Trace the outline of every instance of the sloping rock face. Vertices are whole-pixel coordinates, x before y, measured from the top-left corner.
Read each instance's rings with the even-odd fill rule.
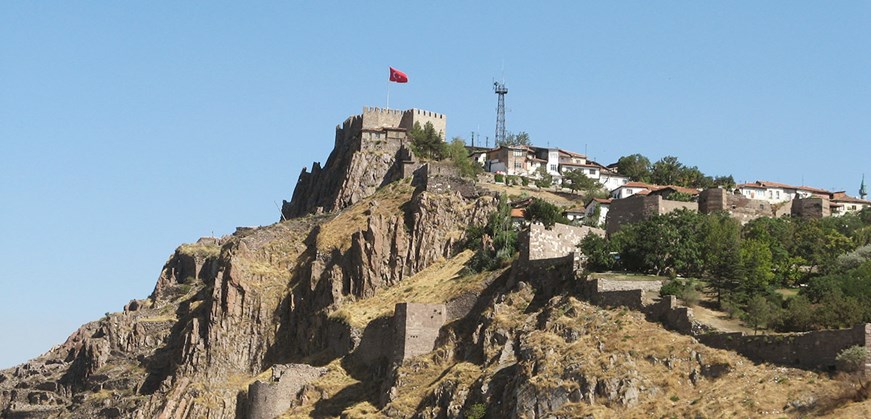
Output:
[[[409,178],[394,183],[373,194],[378,186],[395,176],[388,173],[397,161],[389,152],[361,150],[358,140],[344,138],[338,142],[323,177],[304,182],[293,196],[316,197],[286,211],[284,215],[308,213],[313,205],[331,209],[348,207],[342,212],[293,218],[270,226],[237,231],[234,235],[181,246],[166,262],[150,298],[131,301],[122,313],[112,313],[79,329],[62,345],[23,365],[0,372],[0,411],[3,417],[47,417],[224,418],[246,416],[246,391],[262,372],[277,364],[308,363],[313,356],[322,363],[343,356],[360,344],[360,339],[349,326],[327,316],[347,299],[366,298],[382,287],[389,286],[459,251],[468,225],[484,224],[498,201],[493,196],[465,197],[455,192],[433,192],[411,186]]]
[[[377,141],[363,138],[363,114],[348,118],[341,126],[336,128],[335,145],[323,168],[318,162],[314,163],[311,172],[304,169],[300,175],[290,202],[283,201],[282,214],[285,220],[313,213],[333,212],[349,206],[374,193],[377,188],[397,180],[405,176],[403,166],[411,160],[411,153],[405,146],[405,132],[394,135],[385,135]]]

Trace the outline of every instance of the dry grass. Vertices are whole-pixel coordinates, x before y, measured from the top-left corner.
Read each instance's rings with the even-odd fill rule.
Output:
[[[570,343],[552,332],[536,330],[528,334],[528,341],[537,352],[535,358],[541,360],[537,367],[540,371],[531,382],[543,388],[565,385],[560,376],[566,365],[576,365],[589,376],[604,378],[637,377],[649,391],[643,394],[639,405],[628,409],[609,409],[601,411],[602,416],[641,417],[669,417],[675,414],[691,417],[751,417],[783,415],[783,408],[789,401],[811,397],[820,400],[830,399],[843,392],[844,383],[833,381],[817,373],[765,365],[756,365],[735,353],[709,348],[689,337],[666,331],[656,324],[647,322],[640,313],[624,310],[602,310],[572,299],[570,303],[577,317],[569,319],[559,318],[556,323],[582,325],[587,332],[577,341]],[[727,363],[735,370],[718,379],[701,379],[696,386],[689,381],[690,373],[700,366],[692,355],[698,352],[705,364]],[[595,413],[596,408],[583,404],[563,408],[569,416],[573,412]],[[601,344],[605,348],[601,352],[594,348]],[[670,359],[671,367],[666,366],[662,361]]]
[[[284,413],[280,418],[314,417],[317,403],[327,404],[326,409],[338,409],[344,404],[351,404],[345,411],[352,410],[361,416],[352,417],[364,417],[363,412],[368,411],[371,404],[367,402],[349,403],[348,400],[360,401],[365,400],[369,389],[358,380],[352,377],[341,365],[341,360],[337,359],[326,365],[327,372],[309,385],[304,398],[305,402],[300,406],[293,407]],[[378,411],[371,407],[376,412]]]
[[[364,230],[367,226],[367,222],[370,216],[378,214],[388,217],[394,217],[402,213],[400,207],[412,198],[413,188],[410,184],[411,179],[407,178],[390,184],[378,190],[375,194],[360,202],[345,209],[333,219],[321,225],[321,229],[317,237],[317,247],[320,252],[327,252],[332,249],[338,249],[344,252],[351,246],[350,238],[353,233]],[[377,205],[369,206],[372,201],[377,202]]]
[[[362,328],[376,318],[392,315],[395,305],[401,302],[434,303],[442,303],[447,301],[451,298],[467,292],[478,292],[482,290],[486,279],[503,271],[487,272],[469,275],[461,275],[461,271],[474,253],[468,249],[452,258],[434,263],[420,272],[403,280],[394,286],[380,289],[371,297],[343,304],[342,308],[330,314],[330,317],[342,320],[353,327]]]
[[[647,275],[627,273],[604,272],[602,273],[591,273],[589,278],[597,278],[613,280],[630,281],[661,281],[666,282],[669,278],[665,276]]]
[[[182,253],[202,258],[213,257],[217,257],[220,253],[221,248],[219,245],[210,243],[190,243],[179,246],[178,250]]]
[[[559,194],[544,190],[535,189],[518,185],[509,186],[501,183],[492,183],[486,182],[477,184],[487,190],[502,194],[506,194],[512,199],[520,198],[525,195],[529,197],[538,198],[561,207],[573,207],[579,205],[583,205],[583,197],[579,195],[571,199]]]

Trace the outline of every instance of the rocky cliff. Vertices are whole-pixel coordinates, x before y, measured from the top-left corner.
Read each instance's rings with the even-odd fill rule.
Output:
[[[0,372],[0,416],[7,418],[77,417],[183,418],[308,417],[512,417],[721,416],[801,415],[830,412],[832,399],[846,386],[817,373],[755,365],[731,353],[707,348],[690,338],[670,332],[630,311],[598,309],[578,299],[577,279],[570,266],[526,267],[519,263],[476,274],[465,267],[473,253],[462,248],[469,226],[483,225],[497,206],[497,197],[481,193],[472,182],[451,176],[448,170],[422,170],[413,181],[403,164],[410,160],[401,138],[385,147],[385,139],[363,139],[352,118],[338,130],[336,147],[324,168],[303,173],[291,202],[284,204],[282,222],[180,246],[163,266],[152,294],[77,330],[63,343],[25,364]],[[396,345],[414,343],[414,355],[395,350]],[[405,311],[401,322],[394,315],[394,305],[405,303]],[[440,317],[420,319],[433,306]]]

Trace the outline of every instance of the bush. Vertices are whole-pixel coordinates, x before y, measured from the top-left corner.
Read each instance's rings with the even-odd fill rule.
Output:
[[[504,175],[499,173],[496,173],[494,176],[494,182],[499,183],[503,183],[505,178],[504,179]]]
[[[541,199],[535,198],[526,209],[525,214],[525,218],[532,222],[540,222],[548,229],[554,226],[555,223],[569,224],[569,221],[562,215],[562,211],[560,208]]]
[[[852,346],[843,350],[836,355],[837,369],[848,372],[856,372],[863,369],[870,355],[866,347],[856,345],[858,346]]]
[[[475,161],[470,158],[464,142],[461,138],[456,137],[445,149],[446,155],[453,163],[457,168],[461,176],[469,178],[475,178],[478,174],[483,172],[483,168]]]
[[[660,288],[660,295],[673,295],[681,300],[686,304],[690,306],[696,305],[699,301],[701,297],[701,293],[698,288],[699,286],[698,282],[692,279],[682,279],[678,278],[669,281]]]
[[[468,419],[483,419],[486,415],[486,406],[482,403],[478,403],[471,405],[466,411],[464,416]]]
[[[415,155],[421,158],[430,158],[440,160],[445,157],[447,150],[447,146],[441,137],[439,133],[434,130],[433,124],[428,121],[422,129],[417,121],[409,132],[411,139],[411,148]]]

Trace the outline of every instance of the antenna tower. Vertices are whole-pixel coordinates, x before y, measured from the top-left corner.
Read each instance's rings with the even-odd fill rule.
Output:
[[[497,114],[495,142],[496,145],[503,144],[506,138],[505,113],[505,96],[509,91],[503,82],[494,82],[494,92],[498,95]]]

